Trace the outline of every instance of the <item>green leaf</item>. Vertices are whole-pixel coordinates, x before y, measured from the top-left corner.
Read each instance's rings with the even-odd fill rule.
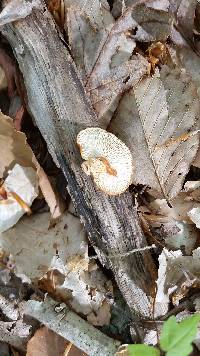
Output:
[[[146,345],[142,344],[130,344],[132,345],[128,345],[128,356],[158,356],[160,355],[160,351],[158,349],[151,346]]]
[[[196,336],[198,324],[200,320],[200,314],[196,314],[192,316],[185,319],[179,323],[176,322],[175,316],[170,317],[164,324],[163,327],[160,339],[160,345],[162,350],[166,352],[166,356],[187,356],[191,353],[193,348],[191,344],[195,337]]]

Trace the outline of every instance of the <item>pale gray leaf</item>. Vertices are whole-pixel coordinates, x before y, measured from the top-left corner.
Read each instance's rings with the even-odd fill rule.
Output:
[[[97,14],[101,9],[101,21],[95,21],[93,16],[84,13],[82,9],[73,6],[68,8],[67,15],[67,24],[70,46],[76,64],[84,82],[86,90],[90,97],[92,103],[101,121],[102,127],[106,127],[109,123],[112,114],[116,109],[120,98],[124,91],[136,84],[139,79],[149,70],[149,65],[146,59],[141,56],[132,54],[136,46],[136,41],[142,41],[146,42],[158,40],[165,40],[168,36],[171,30],[172,22],[171,15],[167,12],[147,7],[145,4],[140,4],[133,8],[131,8],[127,11],[115,22],[110,13],[101,5]]]
[[[192,38],[193,34],[194,21],[196,5],[197,5],[197,0],[169,0],[170,4],[169,10],[174,13],[174,14],[176,18],[178,27],[185,36],[189,38]]]
[[[81,224],[79,219],[69,214],[65,213],[54,228],[49,229],[50,213],[44,213],[22,218],[19,223],[12,228],[0,235],[0,248],[8,253],[11,253],[15,260],[15,269],[18,274],[24,274],[31,279],[41,278],[50,266],[53,259],[56,254],[56,248],[59,252],[59,255],[63,262],[64,263],[73,256],[83,256],[87,255],[87,243],[85,230]]]
[[[8,343],[14,347],[21,350],[25,351],[25,345],[30,337],[31,337],[31,326],[27,324],[20,319],[21,320],[6,322],[0,321],[0,341],[2,341]]]
[[[191,77],[197,88],[198,95],[200,95],[200,60],[199,56],[189,45],[180,33],[174,28],[173,29],[170,36],[174,46],[169,46],[169,49],[173,62],[177,64],[181,67],[185,68],[187,72]],[[199,167],[200,167],[200,149],[199,149],[193,163],[194,166]]]
[[[136,33],[133,37],[138,41],[142,41],[146,42],[153,41],[165,41],[169,35],[171,31],[172,23],[172,18],[169,12],[168,12],[150,7],[145,4],[140,4],[132,8],[132,16],[137,25],[136,25],[135,29]]]
[[[124,96],[120,103],[117,114],[111,124],[111,131],[116,134],[120,134],[121,139],[128,145],[132,152],[135,164],[135,170],[133,176],[134,183],[147,185],[161,193],[168,200],[174,198],[180,191],[185,177],[194,158],[197,152],[199,141],[198,131],[194,125],[199,121],[199,99],[194,85],[184,71],[163,66],[160,72],[158,71],[151,77],[145,78],[134,88]]]
[[[31,2],[23,0],[12,0],[2,11],[0,15],[0,26],[2,26],[11,22],[27,17],[31,13],[34,8],[38,8],[42,7],[41,0],[35,0]]]
[[[120,96],[127,87],[138,81],[143,74],[147,72],[149,65],[147,61],[140,56],[135,56],[129,61],[136,44],[134,40],[126,33],[134,24],[131,13],[127,15],[126,20],[122,20],[104,27],[94,27],[90,19],[83,14],[80,9],[69,8],[68,13],[68,29],[70,45],[72,50],[73,56],[84,81],[86,89],[91,99],[93,105],[101,120],[103,128],[107,126],[113,113],[117,106]]]
[[[114,17],[115,18],[119,17],[127,8],[139,3],[139,2],[141,3],[144,1],[132,0],[114,0],[112,10],[112,14]],[[161,0],[163,1],[157,0],[151,0],[145,3],[149,7],[156,9],[167,11],[169,7],[169,0]]]
[[[87,76],[89,76],[93,69],[97,60],[101,50],[107,38],[109,30],[113,23],[113,19],[108,9],[99,5],[99,6],[96,12],[97,16],[95,18],[82,11],[79,7],[69,7],[67,14],[67,26],[69,39],[69,43],[71,48],[72,54],[83,80],[87,82]]]
[[[66,16],[68,16],[68,12],[71,6],[78,8],[81,12],[82,14],[85,13],[94,27],[99,27],[103,28],[106,24],[106,28],[112,19],[112,15],[110,13],[110,8],[108,3],[107,0],[64,0],[65,6]]]

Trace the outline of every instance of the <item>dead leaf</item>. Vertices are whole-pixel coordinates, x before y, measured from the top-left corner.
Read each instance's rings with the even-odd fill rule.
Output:
[[[164,65],[159,73],[158,69],[152,78],[145,78],[128,93],[123,97],[118,108],[116,116],[112,121],[110,129],[124,141],[131,150],[135,165],[135,170],[133,174],[133,183],[146,185],[159,192],[161,196],[169,200],[173,199],[180,191],[186,175],[197,152],[199,143],[199,135],[195,125],[199,124],[199,99],[195,87],[193,83],[183,70],[177,68],[173,70]],[[185,134],[189,134],[184,139],[180,138]]]
[[[54,258],[58,252],[64,266],[70,257],[76,255],[85,256],[87,253],[87,243],[85,231],[78,218],[75,217],[70,214],[64,214],[61,219],[55,227],[49,229],[49,223],[50,213],[34,214],[30,217],[25,217],[20,220],[18,224],[11,229],[1,234],[0,235],[0,245],[1,249],[12,255],[15,261],[15,271],[18,275],[22,274],[33,280],[35,280],[42,277],[50,267]]]
[[[17,131],[20,131],[21,130],[22,122],[24,115],[25,111],[25,107],[22,105],[23,106],[19,106],[21,107],[16,111],[14,119],[14,126]]]
[[[97,314],[93,312],[88,315],[87,317],[88,323],[89,321],[92,325],[97,326],[109,325],[111,316],[110,310],[110,306],[105,299],[102,303],[102,304],[99,309]]]
[[[158,221],[158,222],[162,223],[174,221],[189,223],[190,223],[190,220],[187,215],[188,211],[197,204],[198,207],[198,203],[191,199],[191,200],[187,199],[190,195],[184,192],[180,192],[178,196],[174,199],[171,202],[171,206],[169,206],[166,200],[167,199],[156,199],[149,203],[147,207],[149,208],[149,212],[147,212],[148,215],[150,211],[152,213],[153,213],[156,218],[154,219],[154,217],[150,215],[146,217],[148,221]]]
[[[13,168],[16,163],[24,167],[30,167],[34,168],[32,161],[33,154],[31,149],[26,142],[26,137],[24,133],[16,131],[14,128],[12,119],[0,113],[0,150],[1,154],[0,167],[0,179],[7,174],[8,170]]]
[[[67,260],[66,265],[58,255],[53,258],[49,267],[49,270],[39,282],[39,286],[46,292],[48,292],[63,301],[79,314],[86,316],[88,320],[95,325],[101,326],[109,324],[111,316],[110,309],[111,305],[107,302],[106,294],[108,293],[112,295],[112,283],[108,281],[95,262],[91,260],[89,260],[87,254],[84,255],[72,254]]]
[[[171,39],[174,45],[174,47],[169,46],[169,50],[171,53],[172,59],[174,63],[178,64],[179,66],[184,67],[189,75],[191,75],[192,79],[196,86],[198,95],[200,94],[200,69],[199,56],[189,45],[180,33],[174,28],[173,27],[173,31],[171,33]],[[196,167],[200,168],[200,149],[198,149],[198,151],[195,158],[194,157],[193,165]]]
[[[39,164],[37,160],[33,156],[33,161],[37,170],[37,174],[39,182],[39,185],[43,195],[50,209],[51,215],[50,227],[52,225],[53,225],[62,214],[65,210],[66,208],[65,204],[63,200],[58,194],[53,187],[47,175],[43,169]]]
[[[63,265],[62,261],[57,258],[54,263],[51,263],[50,270],[55,270],[55,269],[65,276],[64,283],[62,278],[57,279],[57,282],[54,286],[54,294],[59,296],[64,301],[75,311],[79,314],[87,316],[88,320],[95,325],[103,326],[109,324],[111,316],[110,311],[110,305],[106,299],[106,295],[108,292],[112,294],[112,285],[108,281],[97,265],[90,270],[90,264],[94,264],[86,258],[85,261],[80,258],[81,263],[77,263],[77,259],[76,256],[72,271],[68,268],[72,267],[72,259],[70,260],[70,264]]]
[[[189,0],[191,1],[185,0],[169,0],[170,4],[169,10],[174,13],[177,23],[178,28],[187,38],[192,39],[193,37],[194,21],[197,2],[196,0]]]
[[[30,147],[27,143],[25,134],[21,132],[15,130],[12,119],[0,113],[0,150],[1,154],[0,165],[0,178],[4,176],[5,177],[9,169],[12,169],[16,163],[17,163],[24,167],[31,167],[37,169],[37,173],[41,190],[46,201],[50,208],[50,211],[52,215],[51,219],[54,220],[61,216],[65,208],[64,202],[62,200],[53,188],[47,176],[42,168],[39,164],[34,155]]]
[[[172,23],[172,18],[169,12],[161,10],[156,7],[152,6],[154,2],[148,4],[142,3],[132,7],[132,16],[137,25],[135,29],[136,31],[134,38],[138,41],[144,42],[157,41],[165,41],[169,35],[171,31]]]
[[[180,250],[176,251],[168,251],[165,247],[159,257],[159,267],[157,285],[157,293],[156,297],[155,304],[158,308],[157,312],[159,315],[159,304],[162,300],[162,304],[166,309],[165,313],[168,308],[171,299],[174,305],[178,305],[181,299],[185,297],[191,288],[199,287],[199,259],[200,249],[198,248],[193,251],[193,256],[182,256],[182,252]]]
[[[196,227],[200,229],[200,207],[195,207],[191,209],[188,213],[188,215],[193,222],[195,223]]]
[[[0,341],[6,342],[7,343],[20,350],[25,351],[25,346],[27,342],[31,335],[31,326],[26,324],[22,319],[20,319],[16,321],[11,321],[3,322],[5,321],[0,321]]]
[[[139,2],[141,3],[144,1],[132,0],[114,0],[113,2],[112,13],[115,19],[125,12],[127,8],[139,3]],[[161,0],[149,0],[146,4],[147,6],[155,9],[167,11],[169,7],[169,0],[165,0],[159,1]]]
[[[102,23],[94,23],[94,17],[87,17],[81,9],[70,7],[67,12],[67,25],[69,37],[69,41],[74,59],[84,81],[85,87],[88,94],[97,113],[101,119],[102,127],[106,127],[109,123],[110,119],[118,104],[120,98],[124,91],[137,83],[144,74],[148,73],[149,69],[149,65],[145,58],[139,55],[133,55],[133,51],[136,46],[136,41],[149,42],[147,41],[164,40],[169,35],[171,26],[171,17],[167,12],[155,10],[141,4],[132,9],[127,10],[122,17],[116,21],[108,16],[104,11],[104,6],[100,6]]]
[[[68,343],[64,338],[45,327],[41,327],[43,328],[38,329],[34,335],[28,342],[27,347],[27,351],[26,356],[63,356],[64,352],[67,347]],[[79,352],[79,356],[83,355],[80,350]],[[72,355],[71,350],[68,355]],[[75,348],[78,351],[79,350]]]
[[[0,232],[3,232],[7,230],[17,223],[17,221],[26,213],[24,212],[30,213],[30,207],[35,198],[38,196],[38,182],[36,173],[33,168],[29,167],[23,167],[17,164],[13,168],[9,173],[8,176],[4,182],[3,187],[7,194],[7,198],[0,200]]]
[[[26,17],[27,16],[31,13],[33,8],[40,8],[41,6],[40,0],[35,0],[30,3],[30,2],[27,3],[23,1],[19,0],[15,0],[13,1],[12,1],[4,8],[0,14],[0,26],[19,20]]]

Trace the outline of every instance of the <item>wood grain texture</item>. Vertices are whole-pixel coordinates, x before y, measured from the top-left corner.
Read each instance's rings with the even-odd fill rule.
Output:
[[[101,262],[113,271],[118,284],[132,312],[142,318],[147,319],[152,318],[152,296],[155,291],[155,282],[154,265],[149,251],[137,252],[127,257],[113,257],[113,255],[123,254],[134,249],[146,246],[146,240],[139,224],[137,214],[132,195],[128,192],[116,197],[109,197],[95,190],[92,180],[84,174],[80,166],[81,159],[76,142],[76,137],[79,131],[89,126],[101,126],[87,98],[73,62],[51,16],[43,5],[41,10],[35,10],[26,18],[5,26],[1,29],[2,33],[9,41],[13,49],[23,75],[27,93],[29,110],[47,143],[49,150],[55,161],[63,171],[68,184],[68,189],[74,203],[82,221],[85,225],[91,242],[95,249]]]

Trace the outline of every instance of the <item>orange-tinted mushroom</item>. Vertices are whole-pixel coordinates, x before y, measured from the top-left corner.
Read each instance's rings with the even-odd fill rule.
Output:
[[[82,167],[85,173],[92,176],[98,189],[110,195],[118,195],[124,192],[132,182],[133,162],[131,153],[128,147],[119,139],[115,135],[100,128],[87,128],[79,133],[77,137],[77,143],[80,149],[81,156],[86,161],[82,163]]]

